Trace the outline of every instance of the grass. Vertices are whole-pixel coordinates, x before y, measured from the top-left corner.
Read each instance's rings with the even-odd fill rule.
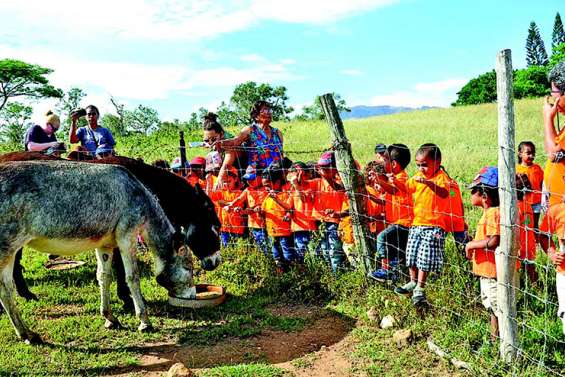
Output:
[[[360,272],[351,272],[335,277],[318,261],[309,261],[306,273],[293,271],[280,277],[274,275],[271,264],[246,245],[227,251],[225,263],[216,271],[201,275],[199,279],[224,285],[232,296],[226,303],[216,309],[195,312],[167,307],[166,292],[155,284],[149,266],[143,270],[142,286],[156,331],[149,334],[136,333],[137,320],[130,314],[116,310],[118,317],[131,331],[102,331],[103,320],[98,313],[99,302],[93,255],[83,255],[88,264],[77,270],[49,272],[42,267],[46,256],[25,252],[26,277],[41,300],[37,302],[17,301],[24,318],[50,345],[29,347],[19,343],[6,316],[0,316],[0,341],[3,345],[0,360],[0,374],[67,375],[97,375],[112,370],[135,367],[147,345],[162,342],[211,346],[230,338],[247,339],[266,330],[297,331],[310,325],[306,319],[273,315],[268,309],[271,304],[313,303],[330,308],[344,317],[366,323],[366,310],[375,306],[380,317],[392,313],[403,327],[412,329],[416,338],[414,347],[398,350],[389,342],[390,332],[376,331],[372,325],[361,324],[351,333],[357,344],[355,352],[350,356],[355,362],[355,370],[371,375],[434,374],[436,370],[454,372],[447,366],[438,367],[438,361],[425,350],[425,340],[429,337],[453,356],[470,363],[477,374],[499,375],[549,376],[565,370],[565,349],[555,306],[554,269],[542,254],[537,260],[542,284],[534,287],[526,286],[518,298],[518,320],[523,360],[512,365],[504,365],[498,357],[497,346],[488,341],[488,315],[480,305],[478,281],[470,275],[470,266],[449,238],[446,250],[447,264],[442,274],[431,281],[428,292],[432,307],[426,317],[418,316],[408,301],[395,296],[389,288],[367,283]],[[363,163],[371,159],[375,143],[405,142],[414,152],[421,143],[434,142],[442,149],[444,166],[463,188],[482,166],[497,164],[497,119],[496,104],[445,109],[434,109],[344,122],[356,159]],[[330,143],[328,127],[322,122],[294,122],[277,124],[285,136],[285,148],[292,160],[315,160]],[[136,136],[118,140],[118,153],[151,161],[158,158],[170,160],[178,154],[176,132],[156,132],[148,138]],[[516,101],[516,141],[531,140],[538,146],[537,164],[544,165],[542,119],[540,98]],[[263,363],[255,364],[223,365],[203,371],[203,375],[216,376],[245,375],[274,376],[285,375],[283,370]],[[481,211],[470,207],[468,193],[463,189],[467,220],[473,230]],[[188,158],[205,151],[189,149]],[[312,361],[305,357],[296,363],[309,365]],[[198,134],[189,134],[186,141],[198,139]],[[413,164],[407,170],[414,172]]]

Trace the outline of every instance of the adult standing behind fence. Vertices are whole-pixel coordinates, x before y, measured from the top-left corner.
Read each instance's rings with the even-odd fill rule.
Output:
[[[272,118],[272,109],[270,104],[265,101],[256,101],[250,112],[250,116],[253,121],[251,125],[243,128],[239,134],[235,138],[222,140],[218,142],[222,149],[234,149],[243,148],[247,153],[248,161],[248,165],[253,167],[257,172],[266,169],[273,163],[278,162],[282,164],[283,156],[283,138],[282,133],[278,129],[271,126]],[[221,182],[221,175],[218,180]]]
[[[561,129],[559,117],[559,113],[565,114],[565,62],[561,62],[550,71],[548,78],[551,84],[551,96],[546,98],[543,109],[544,121],[544,145],[548,158],[544,173],[544,181],[545,189],[549,194],[549,207],[562,202],[565,195],[565,181],[563,177],[565,174],[565,129]],[[551,97],[556,101],[552,104],[550,101]]]
[[[69,136],[70,143],[74,144],[80,142],[84,153],[87,153],[96,157],[104,157],[113,154],[114,152],[115,141],[110,130],[98,125],[98,120],[100,116],[98,108],[93,105],[88,105],[85,110],[79,110],[71,113],[71,122],[72,120]],[[89,125],[77,129],[77,120],[84,115]]]
[[[64,143],[58,142],[55,134],[60,126],[60,118],[50,110],[45,114],[45,121],[44,125],[32,125],[26,132],[24,142],[24,147],[26,151],[36,151],[49,152],[50,150],[57,151],[65,151]]]

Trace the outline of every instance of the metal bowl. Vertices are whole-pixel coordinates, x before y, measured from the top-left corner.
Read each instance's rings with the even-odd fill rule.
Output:
[[[207,307],[213,307],[218,305],[225,301],[226,297],[225,287],[208,284],[196,284],[196,299],[187,299],[170,296],[168,301],[170,305],[195,309]]]

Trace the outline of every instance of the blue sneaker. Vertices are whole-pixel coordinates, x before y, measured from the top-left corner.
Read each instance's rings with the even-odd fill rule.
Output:
[[[391,270],[386,270],[381,268],[375,271],[368,273],[368,277],[382,283],[392,283],[398,280],[398,278],[395,272]]]

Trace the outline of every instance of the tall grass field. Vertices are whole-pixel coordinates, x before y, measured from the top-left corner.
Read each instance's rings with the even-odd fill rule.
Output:
[[[441,275],[432,277],[427,292],[431,307],[425,314],[417,313],[408,300],[394,295],[391,287],[369,282],[359,270],[334,275],[318,260],[308,259],[304,269],[297,269],[281,276],[275,274],[272,263],[245,242],[223,251],[225,262],[214,272],[198,271],[198,280],[224,285],[230,294],[227,302],[217,308],[198,311],[168,307],[166,291],[156,284],[152,271],[151,256],[142,255],[142,288],[155,329],[149,334],[137,334],[135,316],[120,309],[113,284],[113,306],[118,317],[128,329],[105,331],[99,309],[99,295],[93,253],[78,256],[87,264],[77,269],[65,271],[50,271],[42,267],[48,256],[29,250],[24,251],[25,277],[40,300],[33,302],[18,301],[24,320],[47,342],[43,346],[28,346],[19,342],[6,315],[0,315],[0,375],[143,375],[147,370],[140,367],[142,355],[163,344],[186,345],[198,348],[217,347],[236,341],[246,342],[260,335],[276,331],[292,334],[308,328],[313,319],[272,311],[273,307],[301,305],[324,310],[348,324],[351,351],[344,355],[350,363],[350,375],[390,376],[405,375],[438,375],[553,376],[565,373],[565,339],[556,313],[555,270],[541,251],[536,262],[541,281],[533,286],[525,281],[520,287],[517,300],[521,360],[508,366],[498,358],[498,344],[489,341],[488,314],[481,305],[478,280],[470,274],[470,264],[458,250],[449,235],[446,250],[446,265]],[[405,143],[414,153],[420,144],[431,142],[441,147],[445,169],[461,185],[466,205],[466,217],[473,233],[481,211],[471,207],[465,185],[469,184],[482,166],[497,165],[497,104],[411,112],[344,122],[355,158],[362,164],[372,159],[375,144]],[[331,144],[329,127],[323,121],[274,124],[284,132],[286,154],[293,160],[314,161]],[[198,362],[188,357],[182,361],[202,376],[281,376],[293,373],[250,351],[243,361],[212,363]],[[167,130],[144,136],[118,138],[117,152],[122,155],[143,158],[147,163],[157,159],[171,160],[178,155],[178,130]],[[516,145],[523,140],[533,141],[538,148],[537,163],[544,167],[542,109],[542,98],[516,101]],[[379,318],[392,313],[400,327],[412,329],[413,343],[399,350],[391,340],[393,330],[381,330],[366,314],[373,307]],[[430,338],[451,356],[470,364],[471,371],[460,371],[429,352],[425,346]],[[310,362],[307,353],[292,362],[302,368]],[[206,154],[205,149],[187,149],[188,158]],[[187,134],[187,141],[199,140],[201,134]],[[5,151],[14,147],[0,145],[0,150]],[[411,175],[415,170],[413,162],[408,170]],[[163,371],[157,366],[151,372]]]

